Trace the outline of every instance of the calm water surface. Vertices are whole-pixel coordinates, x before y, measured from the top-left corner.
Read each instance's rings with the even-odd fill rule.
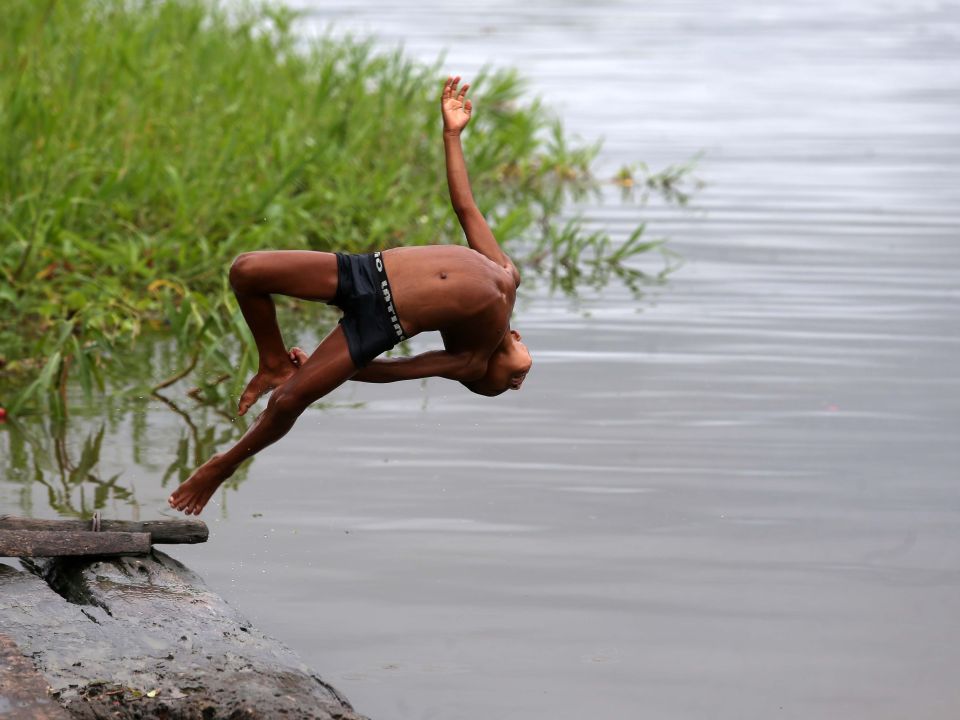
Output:
[[[443,381],[341,388],[328,408],[309,411],[284,442],[257,459],[238,492],[220,493],[204,515],[214,531],[209,544],[172,550],[266,630],[288,642],[372,718],[956,718],[960,712],[960,492],[960,333],[960,4],[945,2],[645,2],[407,3],[367,0],[344,10],[302,0],[308,34],[334,22],[338,32],[372,33],[428,62],[447,49],[447,67],[468,77],[486,63],[517,66],[583,138],[605,137],[601,175],[639,158],[661,167],[706,151],[698,174],[709,183],[689,211],[622,204],[614,187],[582,211],[623,238],[642,217],[685,258],[685,266],[639,301],[618,287],[575,301],[533,289],[518,308],[516,321],[536,361],[523,392],[485,401]],[[194,447],[185,421],[160,402],[144,400],[136,409],[94,410],[73,420],[63,449],[77,466],[87,437],[106,427],[97,478],[120,477],[98,497],[111,517],[157,516],[177,477],[161,482],[175,454]],[[0,432],[0,507],[54,517],[65,501],[92,509],[100,483],[50,489],[32,478],[54,478],[52,452],[37,461]],[[215,415],[194,415],[198,436],[225,426]]]

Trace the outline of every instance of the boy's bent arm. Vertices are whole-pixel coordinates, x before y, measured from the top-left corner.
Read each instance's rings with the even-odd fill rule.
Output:
[[[352,380],[361,382],[384,383],[430,377],[440,377],[460,381],[471,381],[483,376],[487,362],[480,361],[474,353],[452,353],[445,351],[430,351],[416,356],[374,360],[353,375]]]

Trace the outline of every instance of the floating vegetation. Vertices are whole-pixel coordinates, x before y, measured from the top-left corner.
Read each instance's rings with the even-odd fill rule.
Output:
[[[199,397],[215,402],[233,392],[257,360],[228,285],[226,267],[237,253],[262,248],[362,251],[393,246],[461,241],[446,195],[438,103],[444,69],[415,62],[400,52],[377,52],[368,41],[326,37],[305,46],[293,29],[296,14],[275,6],[222,6],[208,0],[72,0],[68,2],[6,0],[0,32],[0,403],[12,417],[43,407],[58,417],[66,413],[67,384],[75,380],[88,396],[106,389],[106,371],[128,363],[138,337],[158,332],[174,339],[179,357],[175,374],[153,380],[151,390],[189,375]],[[501,242],[531,246],[527,266],[559,279],[561,289],[607,274],[635,278],[626,261],[661,244],[644,240],[641,225],[626,244],[615,243],[603,232],[586,232],[576,218],[558,227],[557,216],[565,204],[597,189],[590,167],[600,146],[571,143],[559,122],[512,71],[487,71],[470,80],[478,110],[464,140],[475,193]],[[690,171],[683,167],[644,176],[644,188],[679,193]]]

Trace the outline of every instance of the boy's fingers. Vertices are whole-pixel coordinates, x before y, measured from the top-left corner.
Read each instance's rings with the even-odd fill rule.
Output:
[[[463,85],[458,94],[458,99],[462,100],[464,97],[470,85],[468,83]]]

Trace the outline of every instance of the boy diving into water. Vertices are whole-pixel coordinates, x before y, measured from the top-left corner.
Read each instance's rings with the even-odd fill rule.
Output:
[[[170,506],[187,514],[199,514],[218,487],[247,459],[285,435],[306,408],[348,380],[380,383],[437,376],[458,381],[475,393],[492,396],[521,386],[531,365],[530,355],[519,334],[509,326],[520,277],[515,265],[500,247],[473,199],[459,136],[473,112],[466,83],[458,89],[459,77],[450,77],[444,87],[441,99],[447,179],[452,204],[470,247],[447,245],[396,248],[365,255],[303,251],[267,251],[246,253],[238,257],[230,269],[230,281],[259,351],[259,368],[240,398],[239,412],[242,416],[259,397],[273,389],[266,408],[236,445],[204,463],[168,498]],[[334,304],[344,312],[339,324],[309,357],[297,347],[287,352],[277,323],[272,293]],[[401,341],[428,330],[440,331],[445,349],[404,358],[374,359]]]

